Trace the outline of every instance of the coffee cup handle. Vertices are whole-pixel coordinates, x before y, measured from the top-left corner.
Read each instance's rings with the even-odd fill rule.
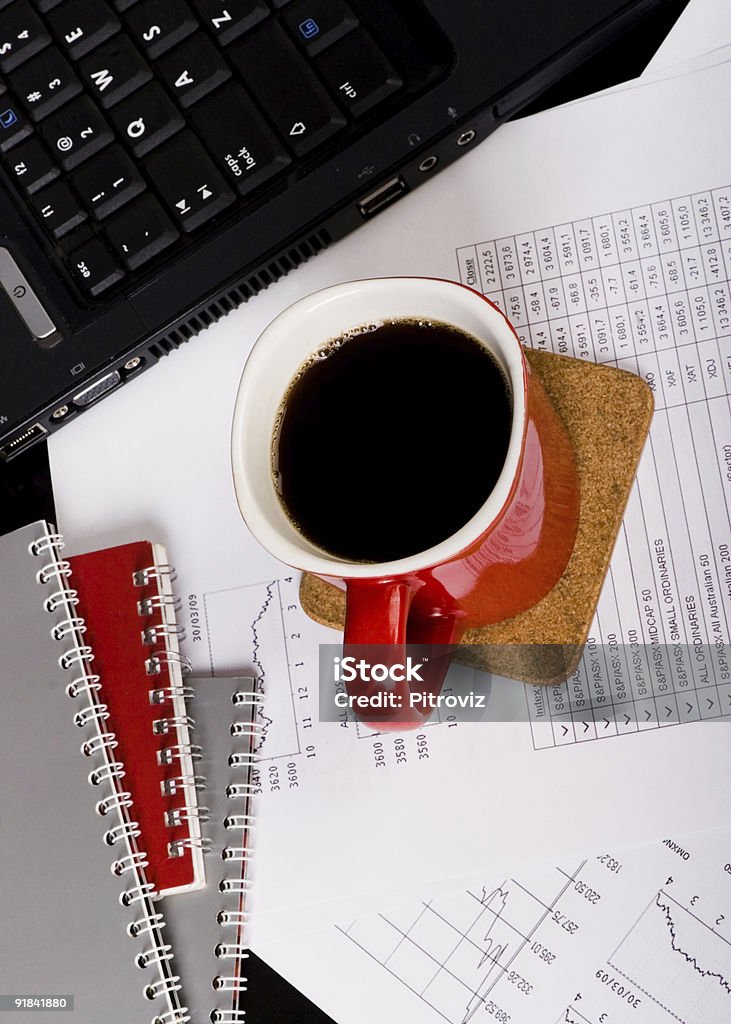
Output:
[[[416,682],[397,678],[408,673],[399,671],[387,682],[376,681],[359,673],[353,681],[346,681],[347,693],[354,698],[366,696],[369,701],[351,705],[360,719],[381,729],[417,727],[432,713],[433,707],[411,696],[418,693],[439,695],[453,654],[452,646],[458,643],[465,629],[464,613],[458,609],[423,608],[414,600],[422,586],[420,582],[400,579],[358,580],[346,580],[347,594],[343,658],[354,657],[356,666],[360,660],[401,667],[407,665],[406,645],[417,645],[428,659],[417,669],[422,681]],[[394,694],[385,707],[378,706],[378,694]],[[434,657],[434,645],[446,647]]]

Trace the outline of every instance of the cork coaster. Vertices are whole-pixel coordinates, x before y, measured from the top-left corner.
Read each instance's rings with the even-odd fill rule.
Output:
[[[510,619],[468,631],[457,652],[455,660],[481,670],[535,684],[552,684],[566,679],[575,670],[583,650],[649,428],[653,406],[652,392],[639,376],[608,366],[528,349],[526,355],[533,371],[538,375],[564,421],[574,448],[581,484],[581,505],[576,546],[565,572],[551,591],[534,607]],[[300,597],[305,612],[319,623],[343,630],[346,597],[341,589],[306,573],[301,580]]]

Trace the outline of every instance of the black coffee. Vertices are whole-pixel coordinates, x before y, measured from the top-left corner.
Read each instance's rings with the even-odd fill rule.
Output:
[[[443,541],[468,522],[491,493],[505,461],[511,427],[512,407],[509,385],[495,360],[474,338],[448,325],[404,320],[366,328],[330,342],[304,366],[291,385],[282,406],[273,444],[273,471],[279,495],[289,519],[306,538],[330,554],[358,562],[384,562],[410,556]]]

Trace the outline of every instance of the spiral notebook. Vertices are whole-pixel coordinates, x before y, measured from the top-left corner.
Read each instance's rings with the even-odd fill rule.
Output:
[[[134,797],[136,822],[143,837],[148,864],[147,878],[161,896],[199,888],[204,884],[204,866],[195,788],[191,783],[196,747],[190,742],[194,724],[186,709],[186,697],[192,698],[191,690],[182,683],[187,664],[177,644],[183,630],[176,624],[176,599],[171,588],[174,571],[161,544],[137,542],[69,558],[76,607],[74,616],[85,625],[84,642],[94,652],[93,672],[101,680],[103,699],[115,736],[114,759],[124,765],[124,788]]]
[[[202,829],[206,852],[208,883],[205,889],[183,893],[165,901],[166,935],[176,950],[176,968],[183,980],[186,1004],[193,1022],[220,1024],[242,1024],[250,1019],[246,1014],[248,984],[247,967],[249,952],[246,940],[247,913],[246,900],[251,883],[250,868],[254,822],[252,800],[254,789],[250,774],[257,758],[253,751],[259,726],[254,720],[255,709],[264,698],[256,691],[254,678],[209,678],[190,679],[194,696],[196,732],[196,782],[201,788]]]
[[[67,561],[61,558],[62,540],[44,523],[36,523],[0,539],[0,662],[0,846],[3,855],[0,876],[0,1008],[7,1023],[44,1019],[48,1010],[74,1010],[77,1020],[125,1024],[154,1020],[155,1024],[186,1024],[189,1020],[172,947],[165,933],[165,905],[187,897],[203,884],[193,757],[173,612],[170,572],[160,548],[132,545]],[[129,607],[110,630],[110,603]],[[161,890],[173,894],[161,902]]]

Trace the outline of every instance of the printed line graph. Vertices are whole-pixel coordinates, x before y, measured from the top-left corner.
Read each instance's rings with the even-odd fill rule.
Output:
[[[489,1014],[495,1019],[508,1019],[505,1008],[541,1000],[543,976],[533,948],[540,928],[553,916],[564,919],[557,907],[572,888],[586,863],[582,862],[571,875],[557,868],[535,883],[530,891],[514,879],[506,879],[497,886],[477,892],[467,890],[396,911],[357,920],[341,932],[417,996],[448,1024],[465,1024]],[[554,920],[551,941],[556,949],[572,940]]]
[[[691,909],[671,896],[666,889],[660,888],[608,960],[609,966],[618,972],[671,1018],[681,1024],[726,1024],[731,1017],[731,942]]]
[[[252,623],[251,628],[253,639],[252,657],[255,673],[257,692],[264,693],[264,682],[266,675],[266,669],[262,661],[262,644],[259,627],[261,620],[265,618],[274,598],[277,587],[276,580],[266,585],[266,595],[260,611]],[[266,714],[264,708],[258,707],[255,718],[262,727],[261,738],[257,740],[254,746],[254,753],[260,754],[274,720]]]
[[[302,665],[292,648],[302,634],[293,615],[300,614],[293,581],[275,579],[241,587],[206,593],[203,598],[209,644],[209,653],[212,675],[223,675],[246,670],[255,676],[257,690],[265,694],[265,704],[257,709],[256,719],[261,727],[261,735],[257,743],[256,752],[262,759],[291,758],[302,754],[301,726],[295,701],[295,685],[292,674],[293,666]],[[291,595],[286,589],[294,587]]]
[[[676,925],[671,914],[673,905],[681,910],[708,929],[721,941],[727,944],[731,951],[731,945],[706,924],[662,890],[660,890],[656,899],[656,904],[663,914],[669,933],[671,948],[685,959],[701,977],[715,978],[726,992],[731,994],[731,982],[720,971],[706,970],[701,966],[695,956],[680,947],[677,934]],[[731,972],[726,971],[726,976]]]

